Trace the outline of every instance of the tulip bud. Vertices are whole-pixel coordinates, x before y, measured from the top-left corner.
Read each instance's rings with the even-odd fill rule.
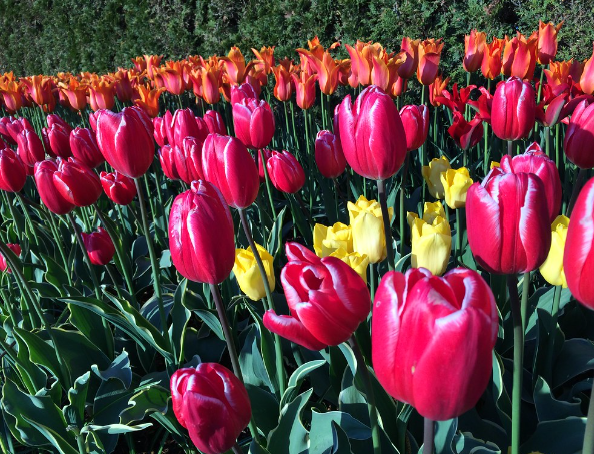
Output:
[[[279,64],[278,66],[272,68],[275,78],[276,82],[273,91],[274,96],[281,102],[285,102],[291,99],[293,88],[292,79],[290,74],[288,70],[283,66]]]
[[[432,196],[438,199],[443,199],[445,195],[445,191],[441,179],[441,173],[446,171],[451,168],[449,161],[445,156],[438,158],[433,158],[429,165],[422,167],[422,174],[428,186],[429,191]]]
[[[128,205],[134,198],[136,194],[136,188],[134,180],[118,172],[109,173],[102,171],[100,175],[101,184],[106,195],[115,203],[121,205]]]
[[[235,254],[234,228],[230,211],[220,191],[210,182],[199,180],[192,183],[191,189],[177,196],[171,207],[169,225],[169,242],[172,260],[174,265],[180,274],[190,280],[211,284],[218,284],[228,277],[233,267]],[[216,238],[212,236],[216,231]]]
[[[23,117],[16,119],[10,116],[11,120],[9,123],[6,123],[6,128],[9,135],[15,144],[18,143],[17,138],[20,133],[24,130],[34,131],[33,127],[27,119]]]
[[[410,269],[404,274],[392,271],[383,276],[376,293],[373,308],[372,341],[372,361],[377,378],[386,391],[397,400],[410,404],[423,416],[432,420],[441,421],[457,417],[474,407],[485,390],[492,375],[492,353],[497,339],[498,323],[497,309],[492,291],[482,277],[476,272],[468,269],[456,268],[440,278],[423,269]]]
[[[571,117],[566,131],[563,145],[566,156],[573,163],[583,169],[588,169],[594,167],[594,153],[592,150],[592,145],[594,138],[594,102],[590,103],[584,99],[576,108]]]
[[[338,345],[350,338],[361,322],[368,317],[370,305],[369,292],[365,283],[352,268],[338,258],[332,257],[319,258],[304,247],[295,243],[286,243],[288,261],[281,273],[281,281],[290,311],[292,316],[278,315],[272,310],[265,312],[263,320],[264,325],[271,331],[311,350],[319,350],[328,346]]]
[[[271,157],[266,161],[267,170],[270,180],[277,190],[287,193],[294,193],[300,190],[303,186],[305,182],[305,174],[303,168],[294,156],[284,149],[282,153],[271,151]]]
[[[44,205],[52,212],[60,215],[68,213],[73,209],[75,205],[67,199],[58,191],[54,182],[54,173],[58,171],[58,164],[54,161],[48,159],[35,164],[34,176],[40,197]]]
[[[50,147],[54,155],[58,156],[62,158],[67,158],[73,155],[70,146],[69,140],[70,134],[70,129],[64,128],[61,124],[57,123],[53,123],[46,131]],[[47,128],[42,128],[45,130]]]
[[[16,144],[16,140],[13,139],[11,134],[9,131],[9,126],[15,118],[11,117],[1,117],[0,120],[0,137],[8,143],[13,145]]]
[[[261,149],[263,150],[258,150],[257,154],[258,164],[258,170],[260,184],[265,182],[265,178],[264,167],[268,161],[268,160],[272,155],[272,151],[268,149]],[[264,158],[264,163],[263,165],[262,158],[262,154]]]
[[[418,47],[421,40],[413,40],[408,37],[403,37],[401,45],[401,51],[404,52],[405,60],[402,65],[398,69],[398,73],[399,77],[405,80],[411,78],[414,74],[417,69],[418,65]]]
[[[264,283],[251,247],[247,249],[236,249],[233,271],[241,290],[253,301],[258,301],[266,296]],[[268,251],[258,244],[255,245],[262,261],[271,293],[275,289],[275,279],[273,263],[274,259],[268,252]]]
[[[299,77],[296,73],[291,74],[295,88],[296,100],[297,105],[303,110],[311,108],[315,101],[316,93],[316,88],[315,83],[317,79],[317,74],[308,75],[308,73],[304,72]]]
[[[559,215],[552,224],[551,229],[551,246],[547,257],[545,261],[540,267],[540,273],[549,284],[560,286],[567,289],[567,281],[565,275],[563,264],[563,259],[569,223],[570,219],[563,215]]]
[[[8,266],[7,260],[6,259],[2,253],[0,253],[0,272],[4,272],[5,271],[8,273],[12,273],[11,269]],[[21,252],[21,248],[19,244],[8,243],[10,244],[6,244],[6,245],[15,255],[20,256]]]
[[[414,105],[405,105],[400,111],[400,117],[405,131],[407,151],[411,151],[420,148],[426,140],[429,129],[429,108],[425,105],[418,106]]]
[[[445,199],[448,206],[452,209],[457,209],[465,206],[467,191],[474,181],[470,178],[468,169],[464,167],[457,169],[449,169],[440,174],[441,182],[444,189]]]
[[[177,370],[172,376],[170,384],[174,414],[181,425],[188,430],[191,439],[194,444],[203,454],[221,454],[231,449],[240,433],[245,429],[251,418],[251,405],[245,386],[230,370],[217,363],[201,363],[195,368],[186,368]]]
[[[107,265],[112,259],[115,253],[115,247],[108,233],[103,228],[99,227],[97,231],[91,234],[82,233],[82,238],[90,260],[92,264],[101,266],[102,265]]]
[[[91,129],[78,127],[70,133],[69,142],[70,148],[75,159],[80,162],[91,168],[95,168],[104,162],[105,160],[98,146],[95,133]]]
[[[325,257],[330,255],[340,249],[344,250],[347,253],[353,252],[353,238],[351,226],[348,226],[340,222],[336,222],[333,226],[329,227],[322,224],[316,223],[314,227],[313,234],[314,249],[318,257]]]
[[[387,256],[387,251],[385,234],[383,220],[380,203],[375,200],[367,200],[362,194],[355,204],[349,201],[347,207],[349,212],[349,216],[353,239],[353,247],[354,251],[368,256],[370,263],[377,263],[383,261]],[[392,207],[388,207],[389,218],[392,219],[393,213]]]
[[[72,158],[65,160],[58,158],[58,169],[53,176],[55,187],[65,199],[79,207],[91,205],[97,201],[102,191],[102,187],[98,176],[84,164],[77,162]]]
[[[153,135],[155,140],[159,146],[159,147],[163,147],[169,143],[167,135],[167,126],[164,117],[155,117],[152,119],[154,130]]]
[[[327,130],[322,130],[318,132],[315,143],[315,157],[316,163],[321,174],[327,178],[336,178],[345,171],[346,163],[339,138]]]
[[[224,121],[222,115],[218,112],[213,110],[209,110],[204,114],[203,119],[206,123],[209,133],[214,134],[227,135],[227,129]]]
[[[202,154],[202,169],[206,180],[213,184],[220,190],[228,205],[237,208],[246,208],[254,202],[258,194],[259,188],[258,172],[253,158],[241,141],[233,137],[214,134],[209,134],[204,144]]]
[[[271,141],[274,134],[275,124],[274,116],[270,107],[266,101],[251,98],[247,98],[237,103],[233,104],[233,119],[236,136],[240,140],[249,148],[258,149],[268,146]]]
[[[367,284],[367,270],[369,263],[369,258],[364,254],[360,254],[357,252],[351,252],[349,253],[343,249],[339,248],[333,252],[328,256],[338,258],[345,263],[351,267],[361,278]]]
[[[451,250],[451,230],[442,205],[439,201],[432,203],[426,202],[422,219],[415,213],[408,212],[408,219],[412,232],[412,236],[411,264],[413,268],[425,268],[435,275],[442,275],[445,271],[447,267]]]
[[[0,150],[0,189],[9,192],[18,192],[22,190],[25,184],[27,175],[25,166],[16,153],[11,148],[5,148]]]
[[[534,127],[536,106],[534,90],[530,84],[516,77],[512,77],[507,80],[498,84],[493,100],[491,118],[491,124],[495,135],[503,140],[516,140],[524,138],[530,134]]]
[[[17,150],[20,158],[25,165],[32,167],[34,166],[36,162],[43,161],[45,156],[44,148],[39,136],[35,133],[33,129],[25,129],[20,132],[16,138],[17,146]]]

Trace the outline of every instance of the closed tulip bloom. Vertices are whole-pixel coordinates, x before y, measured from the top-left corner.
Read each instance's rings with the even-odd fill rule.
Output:
[[[586,94],[594,94],[594,50],[591,57],[586,62],[584,66],[579,80],[579,84],[582,91]]]
[[[580,302],[594,311],[594,279],[592,279],[594,266],[594,178],[588,181],[581,191],[573,208],[567,234],[563,258],[563,263],[567,284],[573,296]]]
[[[229,275],[233,267],[235,256],[234,228],[230,211],[220,191],[210,182],[199,180],[192,183],[191,189],[177,196],[171,207],[169,225],[169,243],[173,264],[181,275],[192,281],[213,284],[217,284],[225,280]]]
[[[374,299],[372,333],[372,361],[377,378],[386,391],[397,400],[410,404],[424,417],[437,421],[447,420],[461,415],[475,406],[488,385],[492,372],[492,352],[497,339],[498,323],[497,309],[492,291],[482,277],[473,270],[457,268],[440,278],[423,269],[410,269],[404,274],[392,270],[382,278]]]
[[[89,104],[93,111],[106,110],[111,110],[115,104],[115,95],[116,95],[114,82],[112,82],[104,78],[104,79],[93,81],[89,87]]]
[[[9,127],[14,119],[13,117],[0,117],[0,138],[1,138],[8,143],[13,145],[16,144],[16,139],[13,139],[12,135],[9,131]]]
[[[347,253],[353,252],[353,239],[351,227],[340,222],[336,222],[333,226],[326,226],[322,224],[316,223],[313,232],[314,250],[319,257],[325,257],[330,255],[339,249],[343,250]]]
[[[537,33],[535,32],[528,38],[518,32],[517,36],[511,39],[506,41],[502,59],[502,72],[507,78],[511,76],[526,80],[529,80],[533,78],[537,57]]]
[[[183,155],[181,149],[177,146],[166,145],[158,150],[159,159],[163,172],[168,179],[173,180],[179,180],[180,178],[177,168],[176,160],[176,155],[182,155],[177,161],[183,161]]]
[[[537,47],[537,52],[538,62],[543,65],[549,64],[555,57],[557,53],[557,35],[559,30],[563,24],[563,21],[556,26],[552,23],[546,23],[546,24],[539,20],[538,42]]]
[[[25,129],[20,132],[16,138],[18,155],[24,164],[33,168],[36,162],[43,161],[45,157],[45,153],[42,141],[32,128],[30,129]]]
[[[466,203],[468,243],[477,263],[489,272],[499,274],[511,274],[524,273],[538,268],[545,260],[549,250],[551,241],[549,215],[544,185],[537,175],[530,173],[504,173],[498,168],[493,168],[482,183],[474,183],[468,190]]]
[[[4,272],[5,271],[8,273],[12,273],[11,269],[8,266],[7,260],[6,259],[3,254],[0,253],[0,272]],[[15,255],[20,256],[21,252],[21,248],[19,244],[9,243],[10,244],[6,244],[6,245]]]
[[[387,255],[386,241],[383,221],[380,203],[375,200],[367,200],[362,194],[354,205],[350,200],[347,206],[349,213],[350,225],[352,230],[354,251],[368,256],[370,263],[377,263],[383,261]],[[392,219],[393,213],[393,208],[389,206],[388,211],[390,220]]]
[[[405,105],[400,111],[400,117],[405,131],[407,151],[411,151],[420,148],[426,140],[429,129],[429,108],[425,105]]]
[[[565,247],[569,223],[569,218],[563,215],[559,215],[552,224],[551,229],[551,247],[545,262],[541,265],[539,270],[541,274],[548,283],[552,285],[561,286],[567,289],[567,281],[565,275],[563,264],[564,251]]]
[[[336,178],[343,173],[346,167],[346,160],[343,153],[339,137],[326,130],[322,130],[318,132],[315,143],[315,160],[320,173],[327,178]]]
[[[441,54],[444,44],[442,39],[429,39],[420,42],[418,48],[418,56],[417,79],[423,85],[429,85],[433,83],[438,73]]]
[[[64,160],[58,158],[58,169],[53,176],[55,187],[65,199],[79,207],[87,206],[91,205],[97,201],[102,192],[102,187],[99,178],[95,172],[85,165],[71,158]]]
[[[233,118],[235,133],[238,139],[242,141],[247,148],[258,149],[268,146],[274,136],[275,124],[274,116],[270,107],[266,101],[251,98],[245,99],[238,103],[233,104]]]
[[[494,37],[491,43],[487,43],[485,46],[481,67],[481,71],[484,77],[492,80],[499,76],[501,72],[502,60],[502,53],[505,40]]]
[[[203,119],[206,123],[209,133],[214,134],[227,135],[227,129],[224,121],[222,115],[218,112],[213,110],[209,110],[204,114]]]
[[[278,66],[272,68],[273,73],[275,77],[276,82],[273,91],[274,96],[280,101],[283,102],[290,100],[293,92],[292,78],[288,70],[284,66],[279,64]]]
[[[170,384],[174,414],[181,425],[187,429],[193,443],[203,454],[221,454],[231,449],[235,443],[237,438],[248,424],[251,418],[251,407],[249,397],[244,385],[230,370],[217,363],[201,363],[195,368],[186,368],[177,370],[172,376]]]
[[[24,165],[16,153],[11,148],[5,148],[0,150],[0,189],[9,192],[18,192],[22,190],[26,181],[27,173]]]
[[[205,179],[213,184],[220,190],[228,205],[237,208],[246,208],[254,202],[258,194],[259,188],[258,172],[254,159],[242,142],[236,138],[214,134],[209,134],[204,144],[202,154],[202,168]]]
[[[439,201],[434,203],[425,203],[425,207],[423,218],[419,218],[416,213],[408,212],[408,218],[412,233],[411,264],[413,268],[425,268],[435,275],[442,275],[445,271],[447,267],[451,251],[451,231],[443,207]]]
[[[115,170],[131,178],[138,178],[146,173],[154,158],[153,124],[145,112],[136,107],[126,107],[119,114],[104,109],[98,117],[96,130],[98,146],[106,160]]]
[[[339,131],[341,144],[346,160],[356,173],[366,178],[377,180],[383,180],[395,174],[401,166],[405,158],[407,141],[405,131],[397,109],[392,99],[378,88],[374,86],[370,86],[361,92],[353,105],[349,94],[343,101],[338,112]]]
[[[40,197],[44,205],[51,211],[56,214],[62,215],[70,212],[76,206],[64,197],[56,187],[53,176],[58,170],[58,164],[54,161],[48,159],[35,164],[34,176]]]
[[[245,99],[258,99],[259,97],[254,88],[250,83],[244,83],[239,86],[235,85],[231,85],[231,104],[239,103]]]
[[[483,59],[486,42],[486,32],[479,32],[474,29],[472,29],[470,35],[465,35],[465,53],[463,61],[463,66],[466,71],[470,73],[476,72],[481,66]]]
[[[34,131],[33,127],[27,119],[23,117],[16,119],[10,116],[10,121],[4,124],[7,131],[14,144],[17,144],[17,137],[23,130],[27,130]]]
[[[203,143],[209,133],[207,124],[201,119],[197,120],[190,108],[185,109],[178,109],[174,114],[169,125],[166,124],[166,129],[169,145],[177,145],[181,147],[183,139],[187,137],[195,137]]]
[[[369,265],[369,258],[364,254],[360,254],[357,252],[348,252],[341,248],[340,248],[331,253],[329,257],[334,257],[338,258],[351,267],[360,276],[363,281],[367,284],[367,269]]]
[[[108,173],[103,170],[100,175],[101,184],[106,195],[115,203],[121,205],[129,205],[136,195],[136,188],[134,180],[116,171],[112,173]]]
[[[300,76],[294,73],[290,74],[293,80],[293,85],[295,86],[296,100],[297,105],[303,110],[307,110],[315,103],[316,91],[315,83],[317,79],[317,74],[309,74],[303,71]]]
[[[336,257],[326,257],[321,259],[298,243],[286,243],[288,261],[281,273],[281,281],[291,314],[290,316],[278,315],[272,310],[266,312],[263,319],[264,325],[271,331],[311,350],[319,350],[328,346],[336,346],[349,339],[362,321],[366,319],[369,313],[371,301],[366,284],[351,267]]]
[[[517,140],[527,137],[533,129],[535,121],[536,103],[534,90],[530,84],[516,77],[512,77],[498,85],[493,100],[491,116],[491,125],[496,136],[503,140]]]
[[[571,117],[566,131],[563,145],[566,156],[574,164],[583,169],[588,169],[594,167],[594,152],[592,145],[594,138],[594,102],[590,103],[584,99],[576,108]]]
[[[247,249],[236,249],[235,256],[235,262],[233,268],[233,272],[242,291],[253,301],[258,301],[266,296],[264,283],[251,247]],[[263,264],[271,292],[275,290],[275,278],[273,264],[273,258],[268,251],[258,244],[255,244]]]
[[[449,169],[441,173],[441,183],[444,188],[445,200],[448,206],[452,209],[457,209],[465,206],[466,202],[467,191],[473,183],[473,181],[470,177],[468,169],[464,167],[457,169]]]
[[[408,37],[403,37],[401,44],[401,51],[404,52],[405,60],[400,66],[397,71],[400,78],[405,79],[403,80],[410,79],[414,74],[417,69],[418,65],[418,47],[421,40],[414,40]]]
[[[294,193],[300,190],[303,186],[305,182],[305,174],[302,166],[292,154],[285,150],[281,153],[271,150],[271,155],[266,161],[267,170],[270,180],[277,190],[287,193]]]
[[[90,234],[82,233],[83,241],[91,263],[98,266],[107,265],[112,259],[115,253],[115,247],[108,233],[103,228],[99,227],[97,231]]]
[[[153,135],[155,140],[159,146],[159,147],[163,147],[169,143],[167,135],[167,127],[166,122],[164,117],[156,117],[152,118],[154,130]]]
[[[475,146],[483,137],[482,119],[477,113],[471,121],[467,121],[462,113],[456,110],[453,114],[453,123],[448,129],[448,133],[456,142],[459,147],[463,150],[467,150]]]
[[[80,162],[91,168],[95,168],[104,162],[105,160],[98,146],[95,133],[91,129],[78,127],[70,133],[69,141],[70,148],[75,159]]]
[[[441,173],[446,171],[451,168],[449,161],[445,156],[438,158],[433,158],[429,165],[422,167],[422,174],[428,186],[429,191],[432,196],[438,199],[443,199],[445,195],[445,191],[441,179]]]

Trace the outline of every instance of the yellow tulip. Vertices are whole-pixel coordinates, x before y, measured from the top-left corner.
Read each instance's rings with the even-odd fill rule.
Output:
[[[330,256],[338,258],[350,266],[353,270],[357,272],[362,279],[367,283],[367,268],[369,264],[369,258],[364,254],[360,254],[357,252],[353,252],[349,253],[341,248],[333,252]]]
[[[348,208],[353,241],[353,250],[362,255],[367,255],[370,263],[378,263],[385,259],[387,255],[386,241],[385,236],[380,203],[375,200],[367,200],[364,196],[360,196],[356,204],[348,201]],[[390,206],[387,211],[391,220],[393,215],[393,209]]]
[[[436,158],[432,159],[428,166],[422,166],[422,174],[428,186],[428,188],[432,196],[438,199],[444,199],[444,189],[440,177],[441,173],[446,171],[451,168],[449,161],[445,156],[438,159]]]
[[[564,250],[567,234],[569,219],[563,215],[559,215],[554,221],[551,228],[552,234],[551,248],[545,262],[541,265],[540,270],[541,274],[547,282],[553,285],[560,285],[564,288],[568,288],[563,266],[563,260]]]
[[[450,227],[445,215],[442,204],[439,201],[434,203],[425,203],[425,208],[422,220],[416,213],[408,212],[408,219],[412,232],[412,250],[411,261],[414,268],[422,267],[428,269],[433,275],[442,275],[446,270],[450,255],[451,249],[451,232]]]
[[[320,224],[315,224],[313,233],[314,249],[316,254],[320,257],[330,256],[335,251],[342,248],[347,253],[353,252],[353,243],[351,227],[340,222],[337,222],[331,227]]]
[[[236,249],[233,271],[241,290],[252,300],[255,301],[262,299],[266,294],[263,280],[253,253],[251,247],[247,249]],[[275,278],[273,266],[273,257],[261,246],[256,243],[256,247],[262,260],[267,277],[271,292],[275,289]]]
[[[495,161],[491,161],[490,165],[490,169],[492,169],[496,167],[500,167],[500,163]]]
[[[470,178],[468,169],[464,167],[457,169],[449,169],[446,171],[441,173],[441,182],[444,189],[446,203],[450,208],[455,209],[460,208],[465,206],[467,191],[474,181]]]

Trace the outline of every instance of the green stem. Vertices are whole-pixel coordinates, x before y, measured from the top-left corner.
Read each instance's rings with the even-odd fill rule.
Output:
[[[460,265],[462,256],[461,249],[462,237],[461,220],[463,208],[458,208],[456,211],[456,233],[455,256],[456,264]]]
[[[101,296],[100,287],[95,271],[91,263],[86,249],[82,237],[81,233],[75,220],[71,213],[68,213],[67,216],[70,222],[75,234],[75,238],[77,242],[82,253],[83,259],[89,270],[90,275],[94,286],[95,295],[97,300],[101,300]]]
[[[561,159],[560,152],[561,154],[560,139],[560,123],[555,124],[555,162],[560,174],[562,175],[563,173],[562,169],[560,167],[561,163]]]
[[[488,123],[484,122],[483,125],[484,132],[483,137],[484,135],[484,139],[483,168],[485,176],[488,173],[489,169],[489,163],[490,151],[488,147],[489,142],[488,141]]]
[[[434,448],[434,433],[435,425],[434,421],[428,418],[424,418],[424,437],[423,450],[423,454],[433,454]]]
[[[550,158],[551,158],[550,145],[550,127],[546,127],[544,128],[545,140],[545,145],[546,155]]]
[[[120,290],[113,270],[111,265],[106,263],[105,267],[109,275],[112,282],[114,288],[115,288],[118,298],[123,299],[123,297]]]
[[[67,256],[63,247],[64,242],[59,233],[57,225],[54,218],[54,214],[50,212],[47,213],[47,218],[49,221],[50,229],[54,238],[63,262],[64,264],[64,268],[66,272],[69,286],[73,285],[70,267],[69,266]]]
[[[401,179],[400,196],[400,210],[399,217],[400,239],[400,243],[401,255],[404,256],[404,249],[406,233],[405,230],[405,220],[406,216],[405,203],[405,189],[407,176],[410,160],[410,152],[407,152],[406,155]]]
[[[16,218],[13,204],[8,193],[3,191],[3,194],[6,200],[6,204],[8,205],[15,228],[18,238],[23,238],[23,232],[22,232],[18,222],[17,222]]]
[[[530,281],[530,272],[526,272],[523,276],[523,282],[521,304],[521,309],[522,327],[524,333],[526,329],[527,319],[528,302]]]
[[[554,350],[558,317],[558,312],[560,304],[560,299],[562,291],[562,286],[555,286],[554,293],[553,304],[551,312],[552,324],[552,329],[548,339],[547,353],[548,355],[547,359],[546,378],[549,383],[551,378],[552,372],[552,367],[554,354]]]
[[[512,401],[512,431],[511,454],[520,454],[520,423],[522,379],[523,371],[523,358],[524,338],[523,325],[517,287],[517,281],[515,275],[507,275],[507,281],[510,298],[510,302],[513,321],[514,341],[513,376]]]
[[[236,442],[232,448],[233,453],[236,454],[243,454],[243,452],[240,447]]]
[[[372,303],[374,301],[375,291],[375,268],[374,263],[370,263],[369,266],[369,275],[370,293]]]
[[[585,433],[583,448],[582,453],[585,454],[594,454],[594,382],[593,384],[593,388],[590,395],[590,399],[588,412]]]
[[[19,200],[21,206],[25,216],[26,221],[33,236],[35,245],[39,247],[39,239],[37,235],[36,229],[35,229],[29,213],[27,208],[20,193],[16,192],[16,196]]]
[[[384,227],[385,240],[387,249],[388,264],[390,271],[393,271],[395,268],[393,245],[390,223],[389,213],[387,205],[387,201],[385,184],[385,180],[377,180],[378,194],[380,201],[381,210]]]
[[[263,151],[261,148],[258,152],[260,155],[260,160],[261,158],[264,173],[268,196],[269,201],[271,209],[272,219],[276,219],[276,213],[272,196],[272,192],[269,175],[268,174],[266,162],[264,158]]]
[[[513,141],[509,140],[507,142],[507,153],[509,156],[513,156]]]
[[[291,137],[289,123],[289,119],[287,106],[287,102],[283,102],[284,113],[285,117],[285,125],[286,129],[285,134],[286,145],[288,148],[288,146],[291,141]]]

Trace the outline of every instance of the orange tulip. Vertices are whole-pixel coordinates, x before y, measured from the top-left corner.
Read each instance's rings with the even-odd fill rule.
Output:
[[[572,59],[568,61],[551,61],[549,64],[549,69],[543,69],[547,80],[547,84],[554,88],[566,84],[571,85],[574,83],[579,83],[580,78],[583,71],[584,63]]]
[[[499,39],[493,36],[493,41],[490,43],[486,43],[481,67],[481,71],[484,77],[492,80],[501,74],[502,58],[502,51],[507,39]]]
[[[27,93],[32,100],[40,106],[49,106],[51,111],[57,102],[52,92],[53,86],[53,82],[51,78],[41,75],[36,75],[20,79],[25,88]]]
[[[102,109],[112,109],[115,103],[115,89],[113,81],[109,80],[108,78],[104,77],[105,78],[93,80],[89,88],[89,103],[93,112]]]
[[[168,61],[165,68],[162,67],[154,70],[154,81],[157,88],[163,87],[170,93],[176,95],[180,95],[185,91],[186,85],[183,77],[184,67],[183,63],[178,61],[176,62]]]
[[[436,40],[432,39],[425,40],[420,43],[418,47],[418,57],[417,78],[420,83],[424,85],[429,85],[433,83],[438,73],[440,57],[444,44],[442,38]]]
[[[226,57],[221,57],[220,59],[225,70],[224,75],[226,78],[228,83],[235,85],[240,85],[243,81],[249,69],[253,64],[253,62],[251,62],[246,66],[244,57],[239,48],[234,46],[231,49]]]
[[[360,84],[365,86],[371,84],[371,74],[373,67],[373,58],[383,58],[385,51],[380,43],[364,43],[358,40],[354,48],[348,45],[345,46],[351,58],[351,69],[353,80],[348,80],[351,86],[357,81],[353,88]]]
[[[537,51],[538,62],[543,65],[549,64],[555,58],[557,51],[557,34],[564,21],[562,21],[556,26],[550,22],[546,24],[539,20],[538,40]]]
[[[18,110],[22,107],[22,97],[21,88],[18,82],[7,77],[0,77],[0,93],[2,96],[6,110],[11,114],[15,113]]]
[[[349,78],[351,74],[351,63],[350,59],[345,59],[341,60],[337,60],[339,66],[338,77],[338,81],[339,85],[344,86],[349,85]]]
[[[300,77],[294,73],[291,75],[295,84],[296,94],[296,102],[301,109],[309,109],[315,101],[315,83],[317,76],[316,74],[309,75],[303,71]]]
[[[208,104],[215,104],[219,102],[220,98],[220,90],[219,92],[220,85],[221,73],[217,66],[210,66],[206,67],[201,67],[192,71],[190,77],[193,84],[193,89],[194,93],[197,97],[201,96]]]
[[[447,77],[444,81],[442,75],[438,75],[430,86],[429,89],[429,95],[430,103],[434,106],[440,106],[440,103],[436,101],[436,97],[441,97],[443,90],[447,89],[447,86],[451,78]]]
[[[313,40],[308,40],[308,44],[309,50],[314,56],[320,60],[322,60],[324,52],[325,51],[319,40],[317,36],[312,39]],[[327,49],[332,50],[341,45],[339,44],[341,43],[335,42]]]
[[[371,74],[371,83],[378,86],[388,93],[392,91],[392,86],[399,80],[398,71],[399,66],[403,64],[406,59],[406,55],[402,52],[390,58],[384,52],[384,58],[372,56],[373,67]]]
[[[398,69],[398,73],[400,77],[406,79],[410,79],[414,74],[417,69],[418,65],[418,47],[421,40],[413,40],[408,37],[403,37],[401,45],[401,50],[404,54],[406,58],[402,65]]]
[[[275,46],[269,47],[264,46],[258,51],[253,48],[251,49],[255,56],[257,60],[255,65],[259,70],[263,70],[266,75],[270,74],[270,73],[275,65],[274,52]]]
[[[141,72],[147,69],[147,63],[144,57],[137,56],[139,57],[137,57],[130,59],[138,72]]]
[[[60,92],[67,97],[69,104],[71,108],[78,111],[82,110],[86,107],[87,103],[87,97],[89,90],[87,84],[79,82],[75,77],[70,77],[67,83],[63,82],[59,83]]]
[[[477,30],[473,29],[469,35],[465,35],[465,55],[463,61],[463,67],[467,72],[472,73],[478,70],[481,66],[483,59],[486,43],[486,32],[478,32]]]
[[[322,55],[322,60],[318,59],[314,54],[304,49],[297,49],[297,52],[304,58],[308,60],[318,76],[318,83],[323,94],[332,95],[338,86],[338,79],[341,63],[337,63],[332,57],[328,51],[325,51]]]
[[[148,78],[152,80],[155,76],[155,72],[158,68],[162,59],[163,55],[159,56],[155,55],[144,55],[145,63],[145,70],[146,68]]]
[[[143,109],[151,118],[159,116],[159,98],[161,93],[165,91],[165,88],[152,89],[147,85],[141,85],[137,87],[137,92],[139,97],[134,102],[137,106]]]
[[[114,80],[114,84],[117,96],[120,101],[124,102],[132,100],[134,95],[134,91],[131,80],[129,71],[120,67],[117,72],[113,74]]]
[[[407,88],[407,79],[404,78],[399,76],[395,82],[392,85],[389,92],[390,96],[394,98],[400,96],[406,92]]]
[[[292,94],[293,90],[292,83],[292,79],[290,74],[286,67],[280,64],[277,66],[272,68],[272,70],[276,80],[275,86],[273,92],[274,96],[281,102],[285,102],[291,99]]]
[[[586,94],[590,94],[594,93],[594,50],[591,57],[585,64],[579,82],[581,90]]]
[[[536,31],[527,38],[518,31],[517,36],[506,42],[502,60],[502,71],[506,77],[510,77],[514,76],[523,79],[527,79],[531,80],[533,78],[537,57],[537,53],[538,35]]]

